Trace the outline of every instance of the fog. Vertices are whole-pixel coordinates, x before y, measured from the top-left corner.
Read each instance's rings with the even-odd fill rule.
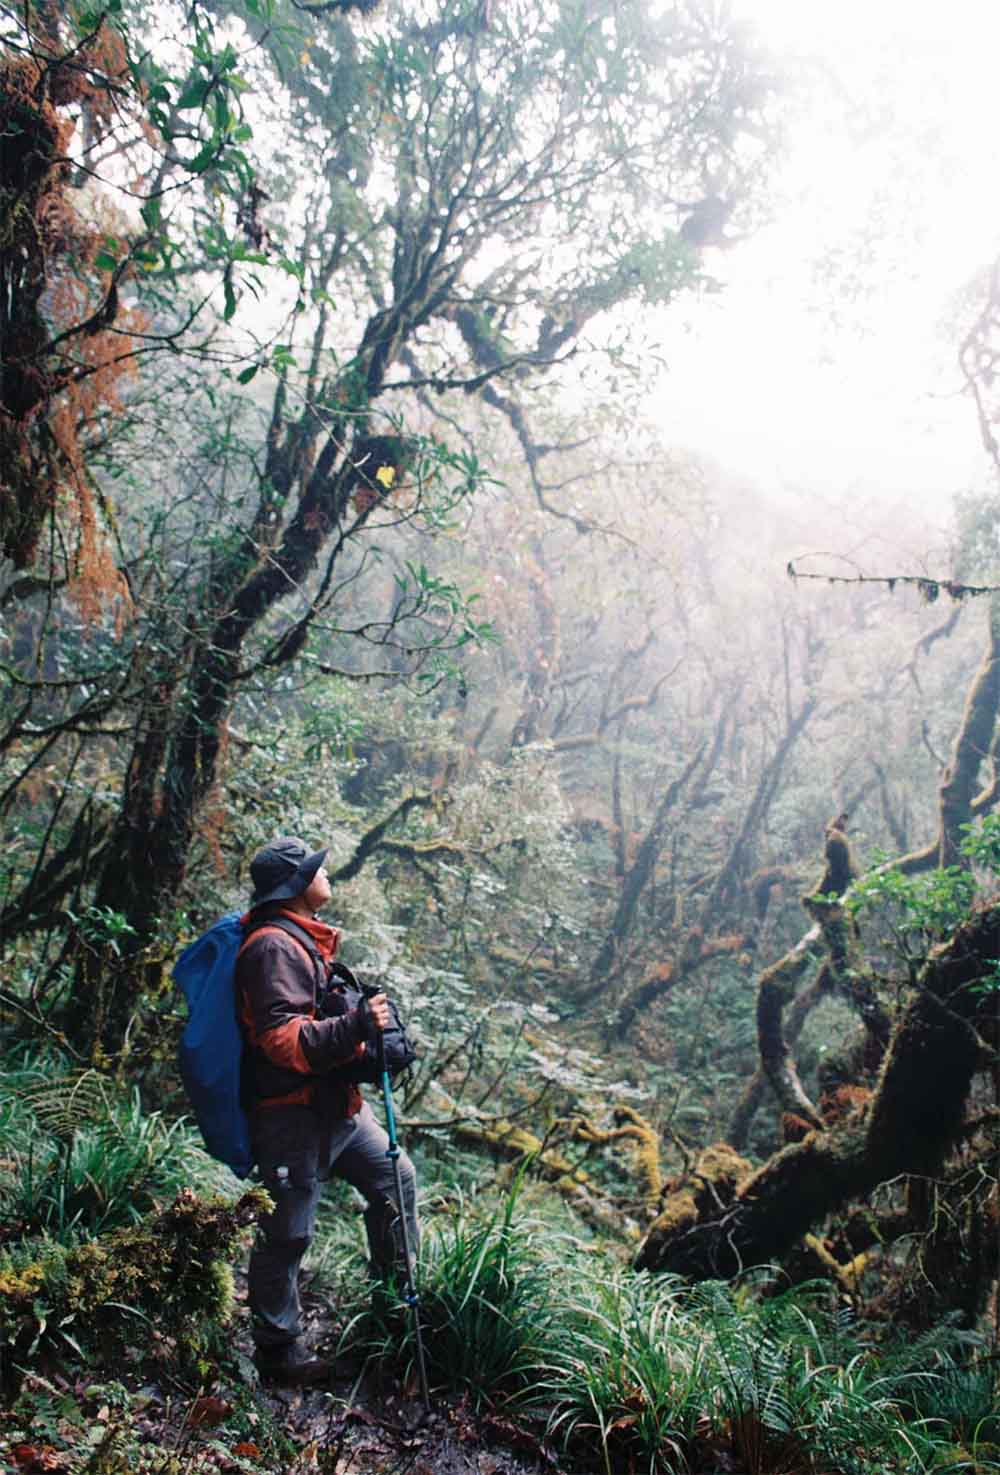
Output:
[[[996,9],[973,0],[950,7],[884,1],[835,7],[773,0],[744,0],[736,7],[797,74],[799,111],[788,128],[788,150],[774,185],[771,220],[734,250],[709,252],[706,267],[726,288],[678,311],[681,323],[664,324],[668,370],[659,377],[653,404],[668,434],[775,488],[818,489],[891,503],[908,497],[945,513],[954,491],[981,484],[986,475],[973,413],[962,395],[957,368],[958,298],[971,279],[991,259],[1000,235],[1000,202],[991,186],[998,164],[993,63],[1000,33]]]

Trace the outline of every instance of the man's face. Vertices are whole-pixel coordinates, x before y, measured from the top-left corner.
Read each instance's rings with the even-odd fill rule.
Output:
[[[321,867],[316,873],[312,880],[302,894],[303,900],[310,911],[315,912],[321,910],[331,897],[332,889],[325,867]]]

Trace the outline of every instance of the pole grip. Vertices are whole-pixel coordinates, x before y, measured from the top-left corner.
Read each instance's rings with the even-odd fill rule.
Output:
[[[381,1027],[376,1024],[377,1037],[376,1044],[376,1055],[378,1072],[380,1077],[384,1074],[385,1062],[384,1036]],[[361,991],[366,1002],[382,992],[381,986],[367,983],[360,983]]]

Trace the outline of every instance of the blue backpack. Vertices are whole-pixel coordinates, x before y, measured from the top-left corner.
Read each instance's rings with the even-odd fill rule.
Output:
[[[244,1044],[236,1012],[235,971],[240,949],[248,934],[240,923],[240,913],[235,910],[225,915],[180,953],[171,975],[185,995],[189,1016],[179,1045],[179,1067],[185,1089],[208,1153],[229,1166],[237,1177],[248,1178],[254,1164],[250,1143],[249,1120],[243,1104],[241,1081]],[[324,989],[320,1002],[320,1017],[342,1012],[361,1003],[365,991],[348,968],[334,963],[335,987]],[[391,1077],[409,1066],[417,1056],[393,1005],[393,1021],[384,1033],[386,1067]],[[377,1082],[375,1037],[371,1025],[365,1059],[338,1072],[342,1079],[357,1082]],[[325,977],[325,966],[308,933],[286,917],[271,917],[258,924],[283,930],[297,939]]]
[[[237,957],[245,936],[238,911],[226,914],[181,953],[171,975],[186,997],[189,1015],[179,1046],[179,1066],[185,1089],[207,1149],[212,1156],[228,1165],[237,1177],[248,1178],[253,1166],[248,1118],[241,1101],[241,1069],[244,1043],[237,1018],[234,980]]]

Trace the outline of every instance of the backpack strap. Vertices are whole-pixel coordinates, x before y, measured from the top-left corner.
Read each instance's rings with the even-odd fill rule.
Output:
[[[291,937],[301,948],[314,965],[314,1006],[310,1016],[315,1017],[317,1003],[328,983],[327,964],[308,931],[286,916],[273,916],[264,918],[244,928],[244,937],[240,949],[241,953],[255,935],[269,931],[279,931]],[[267,1109],[276,1107],[298,1105],[312,1105],[314,1097],[315,1077],[309,1077],[305,1084],[290,1091],[272,1096],[257,1096],[253,1104],[258,1108]],[[251,1041],[251,1048],[255,1048],[256,1041]]]
[[[363,987],[352,970],[340,961],[334,960],[329,966],[329,976],[331,980],[335,979],[353,988],[360,994],[364,995]]]
[[[245,929],[244,947],[253,935],[266,930],[278,930],[289,936],[299,944],[313,963],[318,988],[322,990],[326,987],[328,980],[328,965],[307,930],[297,924],[289,917],[281,915],[265,918]],[[344,965],[332,965],[339,967]]]

